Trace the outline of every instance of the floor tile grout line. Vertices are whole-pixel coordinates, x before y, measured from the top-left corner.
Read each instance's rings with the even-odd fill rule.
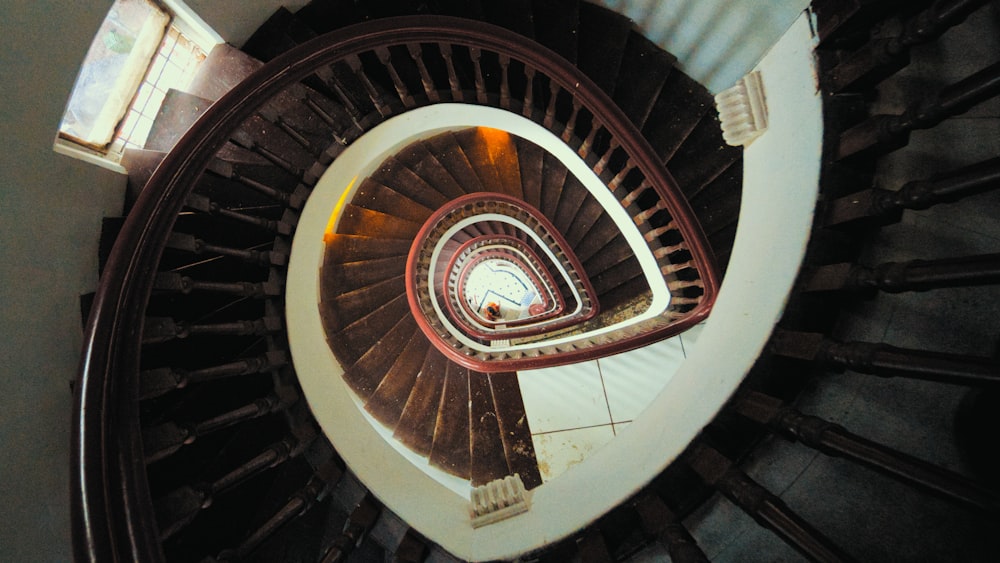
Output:
[[[614,419],[610,406],[610,402],[608,398],[608,395],[603,376],[603,371],[601,367],[599,359],[594,362],[597,364],[598,372],[600,379],[606,407],[608,412],[609,422],[612,426],[612,432],[616,437],[616,432],[613,425]]]
[[[583,426],[563,429],[555,430],[543,431],[531,434],[532,437],[563,432],[567,432],[575,430],[598,428],[609,426],[613,426],[615,423],[608,422],[610,423],[591,425]]]

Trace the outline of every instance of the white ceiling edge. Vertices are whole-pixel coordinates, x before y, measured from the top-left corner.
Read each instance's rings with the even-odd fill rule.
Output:
[[[318,310],[319,289],[317,273],[323,250],[322,233],[341,192],[325,196],[319,186],[304,210],[293,246],[287,286],[289,342],[300,381],[316,418],[350,468],[380,501],[423,535],[457,557],[475,561],[514,558],[574,533],[642,488],[676,458],[718,412],[758,356],[781,315],[808,242],[818,188],[822,142],[822,111],[813,62],[814,39],[807,15],[802,15],[758,66],[764,80],[771,120],[770,129],[745,151],[743,199],[736,241],[721,292],[696,348],[649,407],[621,434],[582,463],[532,491],[529,512],[476,530],[471,527],[467,498],[462,498],[408,462],[383,440],[355,406],[338,365],[327,345]],[[493,126],[532,139],[513,128],[511,114],[502,123],[492,124],[476,118],[467,125]],[[389,153],[409,143],[412,139],[398,137],[382,140]],[[341,191],[351,179],[340,177]]]

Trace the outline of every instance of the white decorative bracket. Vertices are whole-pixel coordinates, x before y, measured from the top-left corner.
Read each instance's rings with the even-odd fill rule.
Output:
[[[498,479],[484,485],[474,488],[471,493],[470,508],[473,528],[478,528],[525,512],[529,509],[527,491],[518,473],[503,479]]]
[[[766,101],[762,80],[759,71],[753,71],[742,78],[732,87],[719,93],[715,97],[716,106],[719,113],[724,141],[733,146],[746,146],[767,130],[768,120]]]

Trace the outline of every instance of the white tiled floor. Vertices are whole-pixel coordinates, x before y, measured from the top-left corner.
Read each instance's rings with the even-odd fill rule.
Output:
[[[640,414],[671,378],[692,348],[704,326],[704,322],[679,336],[636,350],[598,360],[568,366],[518,372],[518,378],[543,482],[551,480],[582,461],[622,431]]]

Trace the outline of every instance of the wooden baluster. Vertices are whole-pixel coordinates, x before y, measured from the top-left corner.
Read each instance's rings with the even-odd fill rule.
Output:
[[[509,76],[510,57],[508,55],[500,54],[499,57],[499,62],[501,69],[500,100],[500,106],[505,109],[511,109],[511,102]]]
[[[151,463],[171,455],[185,445],[193,443],[197,438],[223,428],[229,427],[285,408],[289,404],[276,395],[269,395],[246,405],[200,422],[188,424],[169,421],[142,431],[146,463]]]
[[[377,47],[375,51],[379,60],[386,69],[393,83],[399,98],[405,108],[412,108],[416,106],[413,96],[409,93],[408,88],[399,75],[392,63],[391,53],[387,47]]]
[[[534,80],[536,72],[534,68],[526,66],[525,68],[526,86],[524,102],[522,110],[522,115],[527,118],[531,119],[534,111]]]
[[[891,37],[874,39],[842,61],[828,73],[826,83],[829,90],[835,93],[851,88],[857,90],[869,88],[909,64],[909,51],[914,46],[929,42],[939,37],[947,30],[963,21],[973,12],[988,2],[988,0],[938,0],[933,5],[909,19],[905,24],[898,35]]]
[[[997,496],[960,475],[851,433],[841,426],[817,417],[806,415],[784,404],[778,399],[756,392],[751,392],[734,403],[736,412],[758,422],[769,426],[783,435],[829,455],[842,457],[866,466],[904,482],[957,502],[990,512],[996,513],[1000,507]]]
[[[185,206],[195,211],[223,216],[240,222],[258,227],[265,230],[285,235],[290,234],[295,221],[285,221],[286,217],[279,221],[247,214],[231,209],[225,208],[203,195],[190,193],[185,201]]]
[[[912,181],[894,191],[874,188],[842,197],[831,202],[824,215],[824,225],[831,226],[872,223],[883,225],[898,221],[903,209],[922,210],[939,203],[949,203],[1000,187],[1000,156],[938,175],[929,179]]]
[[[408,52],[415,63],[419,72],[424,92],[430,102],[434,103],[440,101],[440,96],[423,59],[422,49],[419,43],[409,43],[407,47]]]
[[[343,561],[359,546],[379,516],[381,509],[369,492],[359,503],[349,515],[343,531],[329,546],[321,559],[322,563],[333,563]]]
[[[295,445],[295,439],[289,438],[268,447],[259,454],[211,483],[201,483],[193,485],[186,485],[172,491],[156,501],[156,514],[160,527],[160,540],[165,540],[174,535],[188,525],[201,510],[210,506],[216,496],[223,493],[248,479],[282,463],[289,458]]]
[[[732,501],[761,525],[773,531],[787,543],[811,559],[830,562],[852,560],[849,556],[795,513],[779,498],[752,480],[729,460],[717,451],[707,446],[696,444],[684,460],[706,484],[714,487]]]
[[[287,263],[287,253],[283,253],[278,249],[271,251],[266,251],[251,249],[240,249],[209,243],[192,235],[178,232],[172,232],[166,247],[198,255],[205,254],[215,254],[235,258],[248,263],[260,265],[267,265],[271,264],[280,265]]]
[[[355,55],[351,55],[344,59],[360,82],[376,109],[382,117],[387,117],[392,113],[367,75],[359,56]]]
[[[1000,383],[1000,363],[991,358],[961,355],[900,348],[881,343],[855,342],[839,342],[818,333],[805,333],[777,329],[771,340],[771,348],[774,353],[782,356],[824,363],[836,369],[849,369],[856,372],[885,377],[903,377],[964,385],[983,385]]]
[[[277,278],[276,272],[272,270],[272,277],[266,282],[217,282],[194,279],[176,272],[161,272],[156,275],[153,286],[155,290],[178,292],[184,294],[189,294],[194,291],[201,291],[223,293],[239,296],[257,298],[280,295],[283,283]]]
[[[559,85],[555,81],[550,78],[549,83],[549,98],[545,114],[543,121],[543,125],[546,129],[553,130],[553,126],[555,121],[556,106],[558,95],[561,89]]]
[[[870,268],[859,265],[844,263],[822,266],[807,274],[804,279],[803,292],[877,290],[891,293],[946,288],[974,286],[1000,283],[1000,253],[931,260],[917,260],[884,263]]]
[[[487,97],[485,85],[485,80],[481,64],[481,49],[470,46],[469,51],[474,66],[476,97],[478,103],[483,104],[487,104]]]
[[[612,138],[607,149],[593,168],[594,172],[597,176],[601,176],[610,161],[613,154],[620,146],[618,141],[616,138]]]
[[[449,83],[452,99],[452,101],[459,102],[465,101],[460,83],[454,66],[453,55],[451,45],[442,43],[439,47],[446,64],[449,79]]]
[[[143,330],[143,343],[148,344],[165,342],[175,339],[181,339],[197,335],[248,336],[260,336],[280,331],[284,328],[280,316],[266,316],[260,319],[208,324],[195,324],[164,317],[149,317],[145,320]]]
[[[573,97],[572,102],[572,110],[571,114],[568,118],[561,136],[562,142],[569,144],[573,136],[581,104],[576,97]]]
[[[667,547],[671,560],[675,563],[708,563],[708,559],[695,540],[679,520],[675,514],[655,493],[645,492],[636,501],[635,507],[640,517],[642,527],[645,533],[656,538]]]
[[[860,124],[849,129],[840,135],[837,159],[842,159],[866,150],[875,150],[879,152],[886,152],[904,145],[908,142],[910,131],[931,128],[947,118],[961,114],[982,102],[1000,94],[1000,63],[995,63],[946,88],[933,98],[912,104],[900,115],[877,115]]]
[[[143,371],[140,375],[140,387],[139,398],[143,400],[162,395],[173,390],[182,388],[191,383],[198,383],[277,369],[288,364],[288,358],[284,352],[274,351],[267,354],[203,368],[189,370],[172,367],[163,367]]]

